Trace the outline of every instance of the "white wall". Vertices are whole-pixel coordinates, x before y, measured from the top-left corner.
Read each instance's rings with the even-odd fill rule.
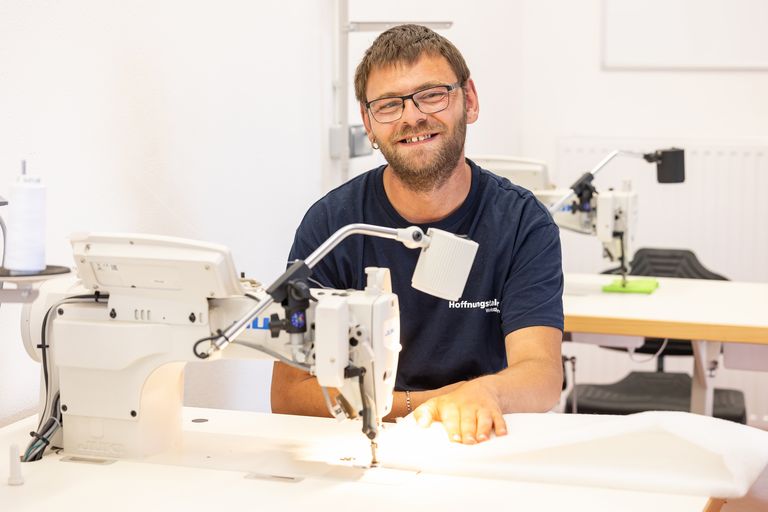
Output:
[[[328,170],[326,130],[331,98],[330,1],[257,2],[232,0],[211,2],[70,0],[65,2],[5,0],[0,4],[0,195],[6,195],[22,158],[27,158],[29,171],[42,177],[48,184],[48,261],[52,264],[72,264],[66,237],[70,232],[91,230],[148,232],[213,241],[230,246],[239,269],[267,283],[282,271],[294,231],[305,209],[321,194],[321,178]],[[39,373],[21,348],[18,331],[18,309],[4,304],[0,311],[0,424],[35,405]],[[238,382],[209,365],[188,368],[191,402],[206,405],[218,399],[210,384],[215,382],[227,396],[226,405],[268,411],[269,363],[238,363]]]
[[[768,72],[752,71],[605,71],[601,69],[601,0],[571,2],[564,0],[525,0],[519,27],[524,43],[522,77],[522,151],[556,163],[558,138],[566,136],[595,136],[673,138],[727,138],[768,136]],[[649,39],[653,39],[653,27],[649,26],[646,33]]]

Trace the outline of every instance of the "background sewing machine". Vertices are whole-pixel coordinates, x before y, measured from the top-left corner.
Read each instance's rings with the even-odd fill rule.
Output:
[[[498,156],[481,156],[473,159],[480,165],[532,191],[541,202],[547,206],[555,221],[561,228],[598,237],[602,245],[604,257],[619,265],[614,271],[620,273],[625,281],[633,253],[633,243],[638,217],[638,194],[632,190],[630,181],[625,181],[621,189],[598,190],[592,183],[597,174],[618,155],[638,157],[657,165],[657,182],[662,183],[681,183],[685,180],[684,149],[671,148],[648,153],[617,150],[611,152],[589,171],[585,173],[567,189],[556,188],[549,182],[546,163],[535,160]]]
[[[395,229],[354,223],[339,230],[304,261],[297,261],[268,289],[251,280],[238,278],[229,250],[221,246],[172,238],[142,235],[82,235],[71,238],[78,277],[52,280],[41,287],[38,299],[25,307],[22,316],[22,335],[28,355],[42,363],[40,422],[23,460],[37,460],[50,442],[70,454],[103,457],[143,457],[175,447],[180,441],[184,363],[225,357],[277,359],[315,375],[324,391],[329,409],[335,417],[362,418],[363,431],[372,442],[372,463],[376,462],[375,441],[382,419],[390,412],[399,350],[399,313],[397,297],[392,293],[388,269],[367,268],[368,281],[365,290],[310,289],[307,281],[312,267],[349,234],[363,234],[394,239],[411,248],[423,248],[411,284],[422,291],[454,300],[462,293],[478,244],[439,230]],[[337,405],[331,403],[327,387],[339,389]]]

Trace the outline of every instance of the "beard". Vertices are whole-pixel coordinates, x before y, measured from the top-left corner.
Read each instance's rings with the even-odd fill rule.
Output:
[[[406,130],[398,135],[391,144],[380,144],[380,149],[393,172],[408,188],[416,192],[428,192],[439,188],[447,182],[456,168],[463,151],[466,132],[466,111],[456,124],[453,130],[449,132],[440,130],[441,127],[433,128],[426,120]],[[397,149],[399,141],[411,135],[426,132],[439,132],[440,145],[437,149],[426,152],[407,155]]]

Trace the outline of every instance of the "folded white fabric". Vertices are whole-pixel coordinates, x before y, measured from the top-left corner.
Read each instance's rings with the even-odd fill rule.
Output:
[[[380,459],[385,467],[415,469],[428,472],[487,478],[520,480],[730,498],[743,496],[768,463],[768,432],[710,417],[681,412],[646,412],[627,416],[543,414],[506,414],[508,434],[477,445],[463,445],[450,442],[441,424],[437,423],[426,429],[420,428],[410,416],[393,428],[385,429],[379,441]]]

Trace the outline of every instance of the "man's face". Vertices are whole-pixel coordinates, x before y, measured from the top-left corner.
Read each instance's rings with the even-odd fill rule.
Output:
[[[406,100],[401,118],[388,124],[379,122],[362,106],[361,111],[366,128],[375,139],[394,174],[412,190],[426,192],[434,189],[445,183],[462,160],[467,123],[475,122],[477,115],[477,97],[471,79],[464,90],[457,88],[449,93],[449,103],[446,109],[436,113],[424,114],[415,105],[412,100]],[[401,64],[372,70],[367,83],[367,97],[369,101],[385,97],[407,95],[433,86],[454,84],[458,80],[446,59],[441,56],[424,55],[413,65]]]

